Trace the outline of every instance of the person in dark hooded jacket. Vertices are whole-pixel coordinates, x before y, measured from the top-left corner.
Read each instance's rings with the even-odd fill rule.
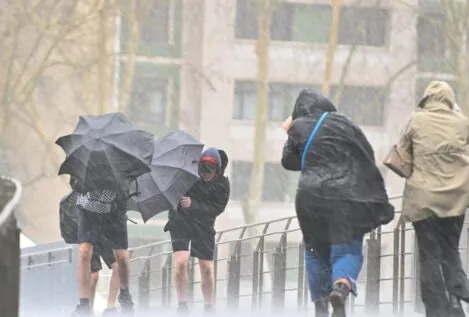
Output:
[[[284,122],[283,128],[289,135],[283,150],[282,164],[285,169],[293,171],[301,171],[295,205],[298,219],[306,248],[306,263],[312,300],[315,304],[317,317],[327,317],[329,301],[334,309],[333,317],[345,317],[345,301],[350,293],[356,294],[355,282],[361,269],[363,259],[362,250],[363,236],[380,225],[388,223],[394,218],[394,208],[389,203],[383,179],[375,163],[373,150],[361,129],[344,116],[336,112],[335,106],[324,96],[308,88],[299,94],[291,117]],[[308,140],[324,113],[328,113],[325,118],[303,156]]]
[[[224,172],[228,164],[228,156],[223,150],[209,148],[202,153],[199,165],[200,178],[191,188],[182,199],[177,209],[169,211],[169,219],[164,231],[170,231],[172,245],[176,263],[175,272],[176,289],[179,302],[178,311],[183,314],[188,313],[187,301],[188,265],[190,256],[198,258],[201,275],[201,286],[204,299],[206,312],[211,312],[214,298],[214,274],[213,265],[215,246],[215,220],[225,209],[229,199],[230,191],[230,183]]]

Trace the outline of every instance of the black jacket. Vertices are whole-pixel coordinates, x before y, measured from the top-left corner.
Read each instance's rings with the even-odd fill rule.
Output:
[[[230,194],[230,183],[228,178],[223,174],[228,164],[228,157],[224,151],[219,150],[222,163],[222,172],[215,178],[209,182],[199,179],[185,195],[191,198],[191,206],[188,208],[183,208],[179,205],[177,210],[170,210],[168,223],[165,227],[165,231],[178,230],[186,230],[194,235],[207,233],[214,234],[215,230],[214,228],[216,217],[223,213],[227,205]]]
[[[382,209],[378,214],[374,213],[373,217],[379,216],[375,225],[390,222],[393,218],[393,208],[389,203],[383,178],[375,162],[373,149],[361,129],[343,115],[337,113],[333,104],[322,95],[311,90],[303,90],[298,97],[292,114],[293,122],[288,132],[288,138],[283,149],[282,164],[285,169],[295,171],[301,171],[301,156],[305,148],[306,143],[320,116],[325,112],[330,112],[323,123],[309,149],[305,158],[304,169],[301,173],[298,189],[308,191],[312,199],[316,197],[320,200],[348,201],[353,203],[374,204]]]

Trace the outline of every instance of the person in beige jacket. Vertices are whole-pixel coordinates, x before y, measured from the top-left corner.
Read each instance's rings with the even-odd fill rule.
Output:
[[[397,147],[413,156],[413,172],[406,181],[403,200],[403,215],[407,221],[411,221],[414,227],[419,250],[421,293],[427,317],[465,316],[460,303],[461,299],[467,302],[469,298],[469,288],[466,275],[463,271],[458,248],[466,209],[469,205],[469,119],[460,112],[455,111],[456,104],[455,95],[451,87],[446,82],[434,81],[428,85],[421,101],[410,119]]]

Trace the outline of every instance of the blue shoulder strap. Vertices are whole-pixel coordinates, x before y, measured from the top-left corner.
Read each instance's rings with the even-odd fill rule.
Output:
[[[308,151],[311,145],[314,140],[317,133],[319,129],[328,115],[330,113],[328,112],[324,112],[317,122],[313,130],[308,139],[301,157],[301,168],[303,171],[304,163],[305,159]]]

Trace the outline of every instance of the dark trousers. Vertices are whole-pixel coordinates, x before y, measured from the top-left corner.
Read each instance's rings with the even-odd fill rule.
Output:
[[[421,294],[427,317],[447,317],[452,316],[450,301],[448,295],[467,301],[469,300],[469,288],[466,274],[463,270],[459,252],[459,242],[464,220],[464,216],[459,217],[443,218],[431,218],[413,223],[419,250]]]

